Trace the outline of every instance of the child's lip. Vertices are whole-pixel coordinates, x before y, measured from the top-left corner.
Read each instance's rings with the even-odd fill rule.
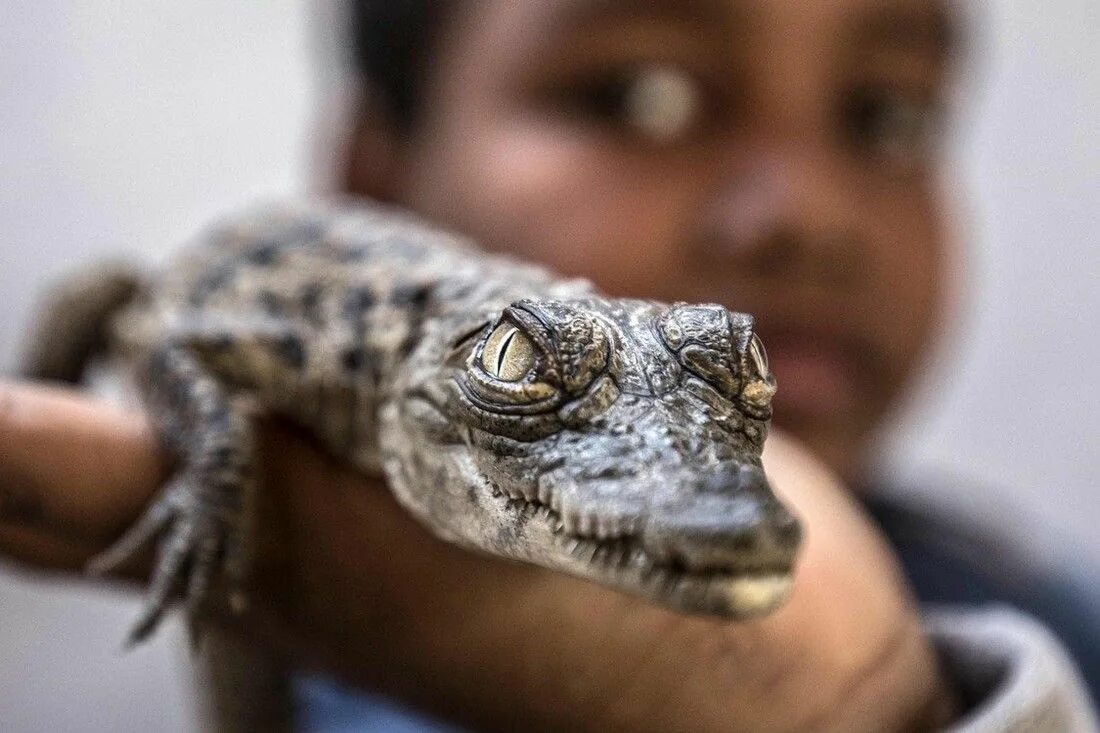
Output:
[[[775,403],[777,417],[803,415],[811,416],[838,412],[845,413],[855,408],[859,396],[857,363],[846,346],[835,339],[814,334],[779,333],[766,335],[765,342],[772,370],[776,377],[778,388]]]

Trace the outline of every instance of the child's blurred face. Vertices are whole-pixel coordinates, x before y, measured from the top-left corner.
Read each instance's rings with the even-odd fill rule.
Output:
[[[843,473],[852,475],[872,433],[929,347],[941,298],[943,223],[936,187],[937,128],[945,95],[951,36],[944,8],[933,0],[489,0],[464,5],[432,65],[423,121],[410,145],[398,196],[403,203],[481,238],[488,246],[547,263],[563,273],[587,276],[611,294],[718,303],[755,314],[779,384],[775,418]]]

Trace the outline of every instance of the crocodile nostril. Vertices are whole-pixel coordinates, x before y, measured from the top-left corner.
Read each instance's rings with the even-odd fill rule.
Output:
[[[736,492],[771,493],[766,477],[762,469],[756,465],[741,463],[723,464],[713,472],[699,479],[698,489],[705,493],[718,493],[731,494]]]
[[[798,548],[802,539],[802,527],[799,519],[783,507],[779,507],[773,518],[773,531],[778,545],[785,550],[793,550]]]

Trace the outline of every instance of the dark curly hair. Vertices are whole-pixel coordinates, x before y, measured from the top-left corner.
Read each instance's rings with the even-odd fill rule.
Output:
[[[356,73],[377,93],[396,127],[406,131],[415,125],[420,109],[427,69],[443,24],[457,0],[350,0],[349,16],[352,60]]]

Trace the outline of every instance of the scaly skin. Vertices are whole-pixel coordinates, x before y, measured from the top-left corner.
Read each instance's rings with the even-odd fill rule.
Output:
[[[138,368],[138,383],[164,444],[179,459],[178,471],[145,516],[94,565],[98,571],[113,568],[156,539],[160,551],[147,600],[130,638],[140,641],[153,630],[179,592],[196,618],[218,574],[238,589],[248,567],[248,497],[253,488],[253,418],[258,410],[289,418],[311,430],[327,448],[369,474],[383,474],[399,501],[435,534],[467,547],[577,575],[682,611],[742,618],[770,611],[785,599],[800,538],[799,522],[773,497],[759,462],[775,387],[750,317],[715,306],[603,298],[585,281],[563,280],[537,268],[480,252],[469,243],[389,209],[339,202],[254,211],[216,226],[159,278],[146,283],[112,322],[115,349]]]

